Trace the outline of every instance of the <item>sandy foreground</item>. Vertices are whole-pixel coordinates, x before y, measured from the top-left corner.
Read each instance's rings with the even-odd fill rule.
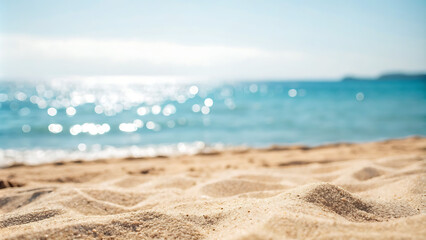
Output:
[[[35,166],[16,166],[0,170],[0,238],[5,239],[174,239],[401,239],[426,239],[425,189],[426,138],[409,138],[398,140],[358,144],[335,144],[312,148],[298,146],[213,152],[191,156],[100,160],[92,162],[75,161]]]

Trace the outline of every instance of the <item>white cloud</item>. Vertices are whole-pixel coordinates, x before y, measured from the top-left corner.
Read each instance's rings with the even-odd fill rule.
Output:
[[[0,78],[16,77],[31,78],[42,78],[79,76],[89,80],[91,76],[128,76],[129,81],[147,81],[156,75],[155,81],[183,81],[182,79],[260,79],[284,78],[288,79],[303,78],[337,78],[349,74],[373,76],[391,70],[415,71],[424,70],[425,57],[413,59],[401,50],[384,54],[375,55],[369,52],[332,50],[328,49],[307,49],[277,50],[273,51],[252,47],[242,47],[215,45],[187,45],[170,42],[152,42],[140,40],[116,39],[68,38],[59,38],[13,35],[2,35],[0,39]],[[115,77],[103,79],[114,81]]]
[[[78,60],[98,60],[114,62],[121,62],[142,61],[157,64],[168,64],[192,66],[208,66],[218,64],[225,62],[234,62],[257,57],[268,56],[267,52],[254,48],[248,48],[221,46],[194,46],[165,42],[150,42],[138,40],[95,39],[81,38],[60,39],[58,38],[46,38],[22,36],[10,36],[2,38],[3,54],[5,58],[23,58],[36,56],[45,59]]]
[[[237,72],[252,71],[252,69],[245,69],[244,66],[253,66],[260,62],[276,62],[278,55],[280,62],[293,61],[302,58],[302,54],[295,52],[271,52],[256,48],[213,45],[186,45],[169,42],[152,42],[140,40],[73,38],[54,38],[16,35],[0,36],[0,75],[7,76],[37,76],[98,75],[120,74],[129,75],[202,75],[207,78],[211,75],[219,76],[224,75],[232,77]],[[229,74],[230,69],[234,74]]]

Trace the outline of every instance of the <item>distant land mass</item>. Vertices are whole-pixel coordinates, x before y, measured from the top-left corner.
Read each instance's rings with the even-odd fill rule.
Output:
[[[400,81],[413,80],[417,80],[426,81],[426,74],[414,74],[396,73],[393,73],[389,74],[383,74],[376,78],[365,78],[349,76],[343,78],[342,81]]]

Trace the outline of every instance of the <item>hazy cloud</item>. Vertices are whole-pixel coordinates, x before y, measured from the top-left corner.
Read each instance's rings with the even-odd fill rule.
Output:
[[[1,71],[2,76],[61,75],[126,74],[171,75],[176,74],[190,75],[194,74],[203,75],[224,75],[231,76],[230,71],[234,66],[251,66],[255,63],[264,62],[276,62],[278,57],[281,62],[292,61],[297,61],[303,58],[303,54],[295,52],[269,52],[261,49],[253,48],[212,45],[186,45],[169,42],[151,42],[139,40],[115,39],[65,38],[54,38],[27,36],[4,36],[0,38],[0,45],[1,49],[0,58],[2,68]],[[240,71],[247,71],[242,69]]]
[[[410,61],[401,53],[399,58],[395,58],[390,55],[372,56],[368,53],[343,51],[318,50],[309,52],[298,49],[294,49],[290,51],[277,50],[273,51],[252,47],[243,47],[212,45],[187,45],[162,41],[156,42],[133,39],[62,38],[42,37],[19,35],[2,35],[0,39],[0,77],[46,78],[55,77],[88,76],[112,76],[116,75],[139,76],[173,76],[175,80],[184,77],[210,79],[214,78],[231,79],[249,78],[253,79],[280,78],[284,76],[288,78],[338,78],[347,74],[376,75],[389,70],[410,70],[415,71],[422,68],[421,63],[425,62],[424,58]]]

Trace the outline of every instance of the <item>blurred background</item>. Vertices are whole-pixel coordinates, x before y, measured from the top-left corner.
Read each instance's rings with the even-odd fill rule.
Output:
[[[297,144],[316,145],[334,142],[350,142],[371,141],[426,134],[426,2],[421,0],[324,1],[39,1],[1,1],[0,6],[0,165],[21,162],[32,164],[67,159],[92,159],[110,157],[146,156],[195,153],[207,149],[220,149],[239,146],[266,147],[275,144]]]

